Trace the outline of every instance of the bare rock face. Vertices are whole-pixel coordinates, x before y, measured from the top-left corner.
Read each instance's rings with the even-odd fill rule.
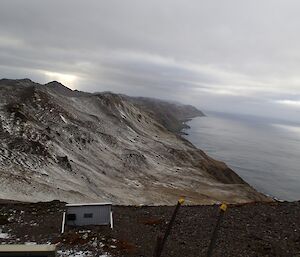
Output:
[[[142,97],[132,97],[124,96],[124,97],[147,113],[155,119],[170,131],[175,133],[182,134],[182,129],[190,127],[184,123],[189,119],[200,116],[205,116],[204,113],[199,110],[193,106],[189,105],[183,105],[179,103],[175,102],[170,102],[157,99]]]
[[[24,201],[44,201],[57,199],[69,202],[88,201],[111,201],[117,204],[174,204],[180,196],[185,196],[190,204],[207,204],[225,200],[232,203],[265,200],[270,200],[253,189],[223,163],[213,160],[200,150],[162,124],[164,119],[157,109],[148,104],[149,111],[127,97],[109,93],[93,94],[70,90],[57,82],[41,85],[28,80],[0,80],[0,198]],[[185,107],[180,106],[182,114]],[[165,108],[172,109],[172,105]]]

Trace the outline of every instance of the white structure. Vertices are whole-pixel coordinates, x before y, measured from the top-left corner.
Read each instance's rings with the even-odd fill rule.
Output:
[[[66,204],[66,213],[64,213],[63,217],[62,230],[62,234],[64,231],[64,225],[73,226],[97,225],[110,225],[113,229],[112,207],[112,203],[84,203],[80,204]]]
[[[0,256],[3,257],[26,257],[24,256],[33,257],[55,257],[56,255],[56,246],[54,245],[0,245]]]

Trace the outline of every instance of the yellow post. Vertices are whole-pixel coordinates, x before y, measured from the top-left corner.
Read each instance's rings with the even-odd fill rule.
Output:
[[[184,197],[181,197],[178,201],[173,213],[173,214],[165,232],[164,236],[163,236],[160,234],[157,239],[157,244],[154,253],[153,257],[160,257],[162,253],[164,245],[165,245],[167,238],[169,235],[171,231],[171,229],[175,220],[176,215],[180,207],[184,202],[185,201]]]
[[[219,213],[218,219],[214,230],[211,239],[210,244],[208,248],[207,257],[211,257],[216,243],[218,231],[220,227],[221,221],[225,212],[227,211],[227,204],[223,203],[222,203],[219,208],[220,212]]]

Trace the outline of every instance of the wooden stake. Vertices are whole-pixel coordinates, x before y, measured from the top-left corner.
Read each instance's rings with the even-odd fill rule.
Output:
[[[157,238],[157,242],[154,254],[154,257],[160,257],[162,253],[163,249],[164,246],[170,233],[174,222],[178,211],[180,207],[184,202],[184,199],[183,198],[179,199],[173,213],[170,221],[165,232],[164,236],[161,238],[160,234]]]
[[[221,222],[223,218],[224,214],[225,213],[227,209],[227,205],[226,204],[222,204],[220,207],[220,210],[216,225],[211,238],[210,244],[208,248],[207,257],[212,257],[213,251],[213,250],[215,247],[216,242],[219,229],[220,229]]]

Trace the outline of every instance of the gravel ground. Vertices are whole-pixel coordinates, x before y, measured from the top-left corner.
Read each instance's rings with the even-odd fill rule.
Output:
[[[152,256],[158,233],[164,231],[175,207],[166,206],[150,207],[138,207],[114,206],[114,230],[104,226],[83,227],[76,229],[68,228],[64,234],[60,235],[61,219],[64,208],[64,203],[54,201],[45,203],[26,203],[0,202],[0,240],[1,244],[12,243],[57,243],[60,256],[79,256],[74,254],[79,252],[83,256],[99,256],[104,255],[119,256]],[[213,256],[236,256],[247,257],[270,256],[291,257],[300,256],[300,202],[266,204],[258,203],[230,206],[224,216],[219,233],[217,244]],[[162,256],[183,257],[205,256],[212,232],[216,223],[219,211],[217,206],[182,206],[179,211]]]

